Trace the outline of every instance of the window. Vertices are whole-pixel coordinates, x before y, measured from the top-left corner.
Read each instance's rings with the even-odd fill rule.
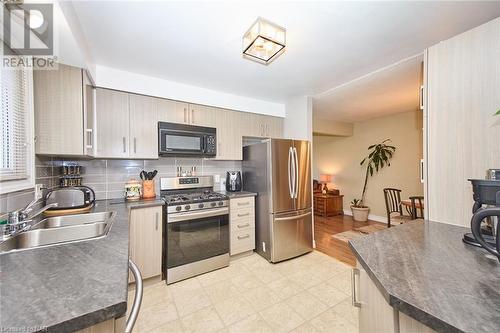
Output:
[[[34,172],[33,168],[34,162],[33,143],[33,119],[32,86],[32,74],[31,70],[25,69],[18,69],[0,68],[0,95],[1,99],[0,130],[0,193],[10,192],[25,189],[34,186]]]

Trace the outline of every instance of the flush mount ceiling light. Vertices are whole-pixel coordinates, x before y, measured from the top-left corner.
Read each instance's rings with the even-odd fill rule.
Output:
[[[243,55],[244,57],[266,65],[270,63],[280,55],[285,49],[285,44],[286,30],[282,27],[275,24],[263,18],[259,17],[252,25],[248,31],[243,35]]]

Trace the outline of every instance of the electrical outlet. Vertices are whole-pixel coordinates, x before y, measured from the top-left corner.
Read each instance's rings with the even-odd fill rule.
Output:
[[[217,175],[217,174],[213,176],[214,180],[215,183],[219,183],[220,181],[220,175]]]
[[[37,199],[37,200],[42,198],[43,193],[43,189],[44,185],[42,184],[35,184],[35,199]]]

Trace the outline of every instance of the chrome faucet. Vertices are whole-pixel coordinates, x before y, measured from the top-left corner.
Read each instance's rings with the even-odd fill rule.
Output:
[[[58,206],[58,203],[52,203],[44,206],[36,210],[33,209],[38,205],[43,202],[43,199],[35,199],[22,209],[17,210],[9,213],[8,216],[8,220],[3,233],[0,237],[12,236],[16,232],[24,230],[27,226],[29,221],[42,213],[47,210]]]

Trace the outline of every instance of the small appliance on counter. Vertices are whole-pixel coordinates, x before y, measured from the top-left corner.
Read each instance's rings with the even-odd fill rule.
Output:
[[[45,205],[57,203],[57,207],[51,208],[44,212],[45,215],[61,215],[79,213],[88,211],[93,207],[95,200],[95,193],[92,188],[85,186],[74,186],[72,187],[63,187],[53,188],[47,191],[45,195]]]
[[[242,189],[242,180],[240,171],[228,171],[226,175],[226,191],[231,192],[240,192]]]
[[[499,228],[498,224],[495,231],[494,219],[500,218],[500,180],[492,179],[468,179],[472,183],[474,204],[473,207],[473,215],[471,221],[472,234],[468,233],[464,235],[463,240],[465,243],[476,246],[481,246],[491,253],[495,255],[500,259],[500,237]],[[482,221],[487,221],[484,226]]]

